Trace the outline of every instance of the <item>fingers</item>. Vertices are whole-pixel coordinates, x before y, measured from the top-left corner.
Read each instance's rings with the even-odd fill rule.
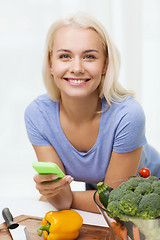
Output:
[[[62,179],[65,181],[70,184],[74,179],[72,179],[74,178],[69,175],[67,175]]]
[[[37,183],[49,182],[57,179],[58,177],[57,175],[49,174],[43,174],[45,175],[41,174],[42,175],[36,174],[33,179],[35,179],[33,180]],[[69,175],[64,175],[66,176],[61,179],[61,180],[69,183],[69,184],[74,180],[73,177],[72,177]]]
[[[59,177],[57,175],[49,174],[40,174],[42,175],[36,174],[33,179],[35,179],[33,180],[37,183],[41,183],[55,180]]]
[[[67,182],[62,185],[60,185],[56,187],[54,185],[54,190],[50,185],[50,188],[46,188],[42,187],[41,189],[41,186],[37,186],[38,189],[40,193],[41,194],[47,197],[48,198],[53,197],[59,194],[63,189],[67,187],[68,183]]]
[[[58,194],[71,183],[74,179],[69,175],[67,175],[61,179],[60,179],[56,181],[52,181],[56,179],[57,179],[57,175],[47,174],[49,175],[41,175],[37,174],[34,176],[34,180],[36,183],[36,188],[40,193],[41,194],[49,198],[50,197],[52,197]]]

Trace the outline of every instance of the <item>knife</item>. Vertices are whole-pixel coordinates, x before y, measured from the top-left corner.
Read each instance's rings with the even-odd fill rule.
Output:
[[[2,211],[2,215],[7,225],[8,230],[9,230],[11,235],[13,239],[14,240],[30,240],[28,233],[28,232],[25,226],[22,226],[17,223],[16,224],[13,220],[13,217],[9,209],[10,208],[4,208]]]

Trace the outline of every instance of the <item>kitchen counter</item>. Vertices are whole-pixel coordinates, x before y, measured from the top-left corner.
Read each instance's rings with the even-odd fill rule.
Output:
[[[16,198],[12,198],[0,197],[0,224],[4,222],[2,215],[2,212],[3,208],[8,207],[10,210],[14,218],[15,217],[21,215],[26,215],[39,217],[43,218],[44,217],[46,212],[53,210],[57,210],[49,203],[36,200],[26,199]],[[83,223],[86,224],[101,226],[107,226],[107,224],[101,214],[92,213],[78,210],[75,210],[82,216],[83,220]]]

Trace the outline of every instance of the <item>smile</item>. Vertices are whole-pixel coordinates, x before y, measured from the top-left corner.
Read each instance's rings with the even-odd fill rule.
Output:
[[[87,80],[73,80],[69,79],[68,81],[71,83],[82,83],[86,81]]]
[[[67,81],[72,85],[82,85],[86,83],[86,82],[90,80],[90,78],[81,79],[73,78],[65,78],[63,79]]]

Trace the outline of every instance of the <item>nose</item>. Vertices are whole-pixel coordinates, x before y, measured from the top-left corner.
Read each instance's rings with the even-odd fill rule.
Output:
[[[71,70],[70,68],[71,73],[80,74],[84,73],[84,69],[82,60],[81,59],[77,57],[78,58],[73,59],[71,65]]]

